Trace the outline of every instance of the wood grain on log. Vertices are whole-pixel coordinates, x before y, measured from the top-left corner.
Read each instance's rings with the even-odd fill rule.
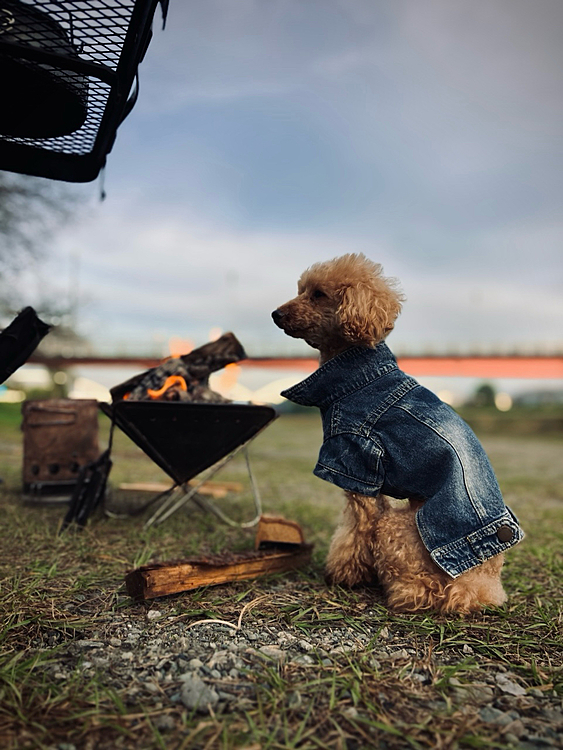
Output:
[[[285,572],[299,567],[309,562],[313,545],[303,544],[291,550],[253,551],[237,554],[227,553],[172,562],[149,564],[140,567],[127,574],[125,581],[128,594],[134,599],[145,600],[190,590],[203,586],[217,585],[240,580],[246,580],[273,573]]]
[[[304,537],[300,526],[296,522],[285,519],[286,518],[263,515],[259,521],[255,541],[255,549],[259,549],[270,548],[274,546],[286,547],[290,545],[297,546],[304,544]]]

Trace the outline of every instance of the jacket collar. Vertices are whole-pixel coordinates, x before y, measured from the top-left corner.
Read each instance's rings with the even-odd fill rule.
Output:
[[[282,396],[298,404],[325,408],[335,401],[367,385],[391,370],[397,369],[397,363],[395,357],[385,343],[381,342],[373,348],[355,347],[346,350],[328,361],[317,369],[313,374],[294,386],[281,392]]]

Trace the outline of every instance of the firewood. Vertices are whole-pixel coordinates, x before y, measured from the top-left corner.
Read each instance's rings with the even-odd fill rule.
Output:
[[[262,549],[270,548],[274,546],[281,546],[285,547],[289,545],[302,545],[304,541],[303,533],[299,524],[281,517],[267,516],[262,515],[259,521],[255,542],[255,549]]]
[[[208,482],[204,482],[197,490],[198,494],[210,496],[217,499],[224,498],[231,492],[242,492],[243,488],[242,484],[238,482],[214,482],[210,481]],[[197,482],[188,482],[188,486],[190,487],[194,486]]]
[[[158,392],[169,377],[183,379],[186,389],[176,384],[157,398],[165,400],[219,402],[226,401],[223,397],[209,389],[208,382],[210,374],[221,369],[227,365],[238,362],[246,358],[246,354],[242,346],[234,334],[228,332],[215,341],[206,344],[181,357],[167,359],[157,367],[152,368],[114,387],[110,391],[114,403],[126,397],[130,400],[150,400],[149,390]]]
[[[119,484],[118,488],[120,491],[143,492],[163,492],[170,489],[170,483],[167,484],[158,482],[136,482],[134,483],[123,483]]]
[[[273,573],[285,572],[302,566],[310,561],[312,545],[302,544],[291,550],[253,551],[238,554],[226,553],[204,557],[190,558],[175,562],[157,563],[144,565],[128,573],[125,579],[128,595],[137,600],[146,600],[194,589],[203,586],[217,585],[240,580],[246,580]]]
[[[241,492],[243,488],[242,483],[236,482],[218,482],[211,481],[202,483],[198,490],[198,494],[210,496],[216,498],[223,498],[230,492]],[[155,482],[137,482],[133,483],[121,483],[118,488],[120,491],[141,492],[150,492],[161,493],[170,489],[170,484]],[[189,488],[194,485],[194,481],[188,483]]]

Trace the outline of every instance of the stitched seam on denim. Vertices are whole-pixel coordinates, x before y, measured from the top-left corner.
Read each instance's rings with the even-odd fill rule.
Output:
[[[401,406],[404,411],[412,416],[422,423],[431,428],[441,435],[440,429],[441,427],[441,422],[436,420],[432,418],[432,415],[425,415],[424,418],[418,417],[417,413],[416,408],[413,409],[410,404],[406,404]],[[454,411],[448,406],[442,403],[442,406],[445,406],[452,411]]]
[[[480,544],[484,539],[492,537],[488,546],[495,551],[491,557],[509,549],[519,543],[524,537],[523,532],[507,507],[507,512],[486,526],[477,531],[429,551],[433,560],[450,575],[453,575],[452,570],[457,570],[455,577],[475,566],[487,558],[482,555],[484,545]],[[517,532],[510,542],[502,542],[494,538],[495,526],[507,521],[511,521]],[[446,570],[442,564],[443,558],[458,554],[460,550],[465,550],[466,556],[479,561],[472,565],[461,564],[458,558],[451,570]],[[415,520],[420,532],[424,531],[426,526],[416,513]],[[480,532],[489,530],[485,535]]]
[[[316,403],[311,402],[307,399],[307,405],[317,406],[318,408],[327,409],[332,405],[341,401],[346,398],[371,385],[377,380],[394,371],[399,370],[397,363],[388,363],[380,367],[356,385],[347,382],[344,392],[340,393],[341,388],[335,393],[329,393],[325,399]],[[306,383],[318,373],[315,373],[306,379],[292,388],[282,391],[290,401],[294,395],[298,400],[303,389],[299,387]]]
[[[373,491],[378,492],[380,491],[381,487],[372,483],[369,483],[361,479],[354,475],[348,474],[328,466],[319,461],[317,464],[316,468],[319,467],[331,474],[338,475],[344,477],[373,490]]]
[[[370,444],[367,450],[364,447],[364,452],[369,452],[369,455],[374,461],[375,466],[373,472],[375,476],[379,476],[379,469],[382,465],[383,450],[377,441],[367,437],[367,440]],[[316,464],[330,472],[336,473],[354,480],[370,487],[376,487],[373,483],[366,482],[357,475],[348,474],[325,464],[319,459]],[[334,438],[346,435],[353,435],[355,438],[360,437],[364,440],[366,440],[365,436],[359,434],[348,430],[336,433],[330,437]],[[384,482],[384,477],[379,485],[380,488]],[[329,441],[324,439],[323,446]],[[361,450],[359,445],[357,450]]]
[[[452,449],[455,454],[461,468],[465,490],[473,508],[480,520],[484,520],[488,516],[485,508],[480,501],[476,501],[469,489],[466,478],[465,468],[457,450],[448,438],[444,435],[432,424],[420,418],[410,410],[404,408],[399,404],[397,402],[396,406],[421,424],[434,431],[436,435],[446,442]]]
[[[370,456],[375,456],[378,461],[382,461],[385,453],[385,451],[379,440],[372,436],[367,436],[352,428],[346,427],[348,428],[337,430],[329,436],[323,439],[323,445],[332,439],[347,435],[351,435],[355,438],[360,438],[375,446],[375,450],[371,449],[369,450]],[[353,442],[357,445],[358,452],[362,450],[361,446],[357,444],[357,440]]]
[[[476,540],[476,542],[468,542],[475,553],[477,557],[481,551],[486,548],[494,550],[494,554],[499,554],[502,552],[506,551],[520,542],[522,538],[518,533],[508,542],[502,542],[490,534],[491,540],[485,544],[483,539]],[[483,559],[487,559],[485,556]]]
[[[459,546],[456,550],[452,550],[448,555],[440,555],[441,549],[434,550],[431,554],[432,560],[449,574],[455,577],[460,574],[483,563],[485,559],[475,554],[474,550],[468,544]]]
[[[511,542],[504,543],[493,538],[488,545],[473,545],[468,538],[463,537],[453,542],[434,549],[429,553],[436,564],[450,575],[456,577],[462,573],[475,567],[485,561],[509,549],[519,543],[523,537],[519,536],[514,538]],[[444,558],[449,558],[454,555],[455,562],[446,569]],[[459,553],[462,549],[465,554],[463,559],[459,560]],[[489,554],[484,554],[486,548]]]
[[[331,436],[337,433],[340,414],[340,407],[338,403],[334,403],[332,407],[331,422],[331,427],[330,425],[331,432]]]
[[[361,434],[371,437],[371,426],[376,423],[385,412],[394,405],[408,393],[415,388],[421,386],[418,382],[412,378],[406,376],[406,380],[403,382],[383,400],[379,404],[374,410],[369,413],[365,421],[361,424],[360,428]]]
[[[421,508],[420,508],[415,515],[415,521],[420,535],[423,540],[425,536],[432,536],[431,531],[431,527],[426,523],[424,518],[420,512]],[[428,548],[430,553],[438,552],[442,550],[446,550],[460,548],[464,545],[465,537],[461,537],[452,542],[448,542],[446,545],[442,545],[438,547],[432,547]]]
[[[429,535],[429,530],[424,520],[421,516],[420,511],[420,507],[415,514],[415,522],[419,531],[421,538],[424,538],[428,533]]]
[[[519,527],[507,510],[502,515],[479,529],[467,535],[467,539],[470,543],[479,542],[488,536],[492,536],[500,525],[507,525],[514,529],[518,529]]]
[[[468,557],[461,561],[458,558],[453,565],[446,567],[443,561],[436,555],[437,550],[430,553],[432,559],[438,567],[448,574],[451,577],[455,579],[465,572],[474,568],[481,564],[481,561],[475,556],[470,548],[467,548],[470,554],[470,558]]]

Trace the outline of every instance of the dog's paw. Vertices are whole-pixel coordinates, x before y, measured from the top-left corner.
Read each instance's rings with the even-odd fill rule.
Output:
[[[325,583],[330,587],[341,586],[347,588],[352,588],[360,586],[371,586],[378,585],[378,580],[375,571],[371,569],[362,569],[350,567],[346,569],[336,571],[327,567],[324,574]]]

